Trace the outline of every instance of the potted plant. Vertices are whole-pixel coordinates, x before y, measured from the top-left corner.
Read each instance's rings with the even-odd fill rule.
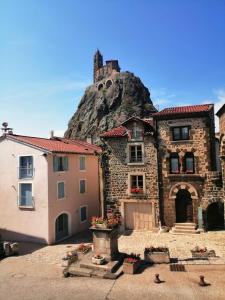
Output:
[[[93,226],[97,228],[107,228],[107,224],[106,220],[102,217],[99,217],[93,216],[91,220],[92,227]]]
[[[135,254],[131,253],[129,256],[124,259],[123,266],[123,272],[126,274],[135,274],[135,273],[139,267],[140,263],[140,254]]]
[[[99,254],[94,254],[96,255],[92,256],[92,263],[97,265],[101,265],[105,263],[105,257]]]
[[[202,258],[215,257],[216,255],[214,250],[212,250],[208,251],[206,247],[202,247],[202,248],[198,246],[194,247],[191,251],[192,255],[192,258]]]
[[[91,246],[83,243],[82,243],[77,247],[76,251],[77,249],[77,252],[80,252],[84,254],[90,251],[91,250]]]
[[[99,217],[93,216],[91,222],[92,226],[96,228],[112,228],[116,227],[119,223],[120,219],[118,216],[115,216],[111,213],[107,215],[107,218]]]
[[[166,247],[155,247],[151,246],[149,247],[145,247],[144,254],[144,256],[145,260],[151,263],[170,263],[170,258],[169,249]]]

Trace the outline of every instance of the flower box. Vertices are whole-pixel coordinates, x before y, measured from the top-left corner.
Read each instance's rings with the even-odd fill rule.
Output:
[[[131,188],[131,191],[130,192],[134,194],[138,194],[143,193],[143,189],[141,188]]]
[[[92,263],[96,265],[101,265],[105,263],[105,257],[104,257],[100,255],[96,255],[92,257]]]
[[[215,257],[216,255],[215,251],[213,250],[208,251],[206,248],[205,249],[195,250],[191,250],[192,256],[192,258],[197,258],[201,259],[202,258]]]
[[[123,266],[123,273],[126,274],[135,274],[140,265],[140,260],[136,260],[136,261],[132,263],[127,263],[129,262],[124,261]]]
[[[201,248],[198,246],[197,246],[191,250],[192,256],[192,258],[202,258],[215,257],[216,255],[215,251],[213,250],[208,251],[206,247]]]
[[[159,247],[157,248],[151,247],[149,248],[145,248],[144,255],[145,260],[150,263],[158,264],[165,263],[170,263],[170,258],[169,249],[165,247]]]

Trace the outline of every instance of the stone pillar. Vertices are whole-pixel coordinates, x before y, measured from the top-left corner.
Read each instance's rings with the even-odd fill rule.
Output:
[[[89,229],[92,231],[93,235],[93,250],[94,254],[99,254],[105,257],[106,260],[109,261],[114,260],[118,254],[119,253],[118,248],[118,233],[117,229],[102,228],[98,228],[92,227]]]

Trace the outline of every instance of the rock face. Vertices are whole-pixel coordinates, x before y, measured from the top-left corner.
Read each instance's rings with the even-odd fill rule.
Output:
[[[134,115],[141,118],[149,118],[152,113],[156,111],[152,103],[148,89],[144,86],[140,79],[129,72],[115,72],[109,77],[95,83],[87,88],[84,95],[81,100],[77,110],[69,122],[67,131],[65,133],[65,137],[68,138],[82,139],[91,138],[94,143],[98,143],[100,134],[116,126],[118,126],[125,120]]]

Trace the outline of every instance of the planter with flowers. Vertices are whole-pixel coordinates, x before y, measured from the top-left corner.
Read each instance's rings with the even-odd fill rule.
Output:
[[[109,214],[108,213],[107,218],[93,216],[91,220],[92,227],[98,228],[102,228],[104,229],[109,228],[113,228],[118,226],[120,220],[119,217],[112,215],[114,214]]]
[[[81,253],[84,254],[85,254],[90,251],[92,247],[91,246],[90,244],[86,244],[83,243],[79,244],[79,245],[76,250],[76,251]]]
[[[191,250],[192,256],[192,258],[197,258],[201,259],[202,258],[215,257],[216,255],[215,251],[213,250],[208,251],[206,247],[200,248],[202,247],[197,246]]]
[[[95,254],[100,253],[104,256],[106,261],[110,261],[114,259],[118,254],[119,253],[118,248],[118,232],[116,227],[117,227],[120,221],[118,216],[116,216],[112,214],[107,214],[107,218],[97,217],[92,217],[92,227],[89,229],[92,231],[93,235],[93,250]]]
[[[134,194],[142,194],[143,193],[143,189],[138,187],[133,187],[135,188],[131,188],[131,193]]]
[[[151,247],[146,247],[144,251],[144,256],[145,260],[151,263],[158,263],[156,264],[165,263],[170,263],[170,258],[169,249],[166,247],[157,247],[149,246]]]
[[[101,265],[105,263],[105,257],[99,254],[95,254],[92,258],[92,263],[97,265]]]
[[[124,259],[123,266],[123,272],[126,274],[135,274],[140,265],[140,254],[134,254],[132,253]]]

